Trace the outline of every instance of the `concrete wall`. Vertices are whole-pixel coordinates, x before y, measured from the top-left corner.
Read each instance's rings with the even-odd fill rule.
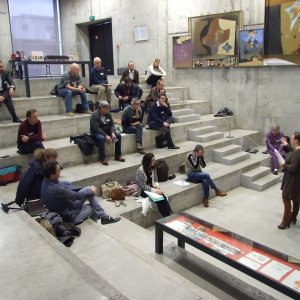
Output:
[[[3,60],[4,64],[7,64],[8,61],[12,52],[11,34],[10,27],[9,16],[7,0],[1,0],[0,3],[0,25],[1,23],[0,30],[0,59]]]

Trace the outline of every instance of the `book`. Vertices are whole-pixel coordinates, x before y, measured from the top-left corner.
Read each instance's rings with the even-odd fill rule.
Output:
[[[150,199],[151,200],[154,202],[156,202],[164,200],[166,198],[162,195],[160,195],[156,193],[145,191],[144,191],[145,193]]]
[[[285,162],[285,160],[282,156],[278,151],[276,148],[274,151],[280,165],[283,165]]]
[[[173,183],[181,187],[185,187],[189,185],[190,185],[190,183],[186,181],[180,180],[176,181],[173,182]]]

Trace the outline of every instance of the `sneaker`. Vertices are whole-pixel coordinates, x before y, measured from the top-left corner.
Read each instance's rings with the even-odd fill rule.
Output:
[[[278,175],[278,169],[274,169],[273,173],[274,175]]]
[[[209,202],[207,198],[204,198],[202,202],[203,202],[204,207],[209,207]]]
[[[74,117],[74,113],[72,112],[67,112],[67,116],[70,117]]]
[[[83,112],[85,114],[92,114],[93,112],[89,109]]]
[[[13,123],[21,123],[22,121],[18,118],[16,119],[15,120],[14,118]]]
[[[104,225],[108,224],[115,223],[121,220],[121,217],[116,217],[108,216],[106,217],[101,219],[101,224]]]
[[[179,149],[181,148],[175,145],[170,145],[172,146],[168,146],[168,149]]]

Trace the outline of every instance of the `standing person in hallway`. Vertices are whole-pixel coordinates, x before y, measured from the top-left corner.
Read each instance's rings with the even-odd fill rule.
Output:
[[[286,156],[285,162],[282,166],[284,169],[284,174],[281,188],[282,190],[282,196],[284,207],[283,219],[280,225],[278,225],[278,229],[285,229],[290,227],[290,223],[296,224],[297,220],[297,216],[299,211],[300,195],[300,131],[295,131],[291,139],[291,147],[288,143],[285,138],[280,139],[284,147],[291,148],[291,150]],[[293,208],[291,204],[291,203],[293,203]]]
[[[90,121],[90,132],[96,141],[96,144],[98,148],[100,164],[104,165],[108,165],[108,162],[106,158],[105,147],[106,142],[115,144],[115,160],[117,161],[124,162],[125,160],[121,155],[121,142],[122,138],[121,134],[117,133],[115,129],[114,122],[111,113],[109,112],[110,106],[107,101],[101,101],[99,105],[99,109],[94,112],[91,116]]]
[[[71,183],[67,185],[59,180],[61,172],[61,167],[57,161],[51,161],[44,164],[43,168],[44,178],[41,189],[41,198],[46,207],[52,212],[60,214],[64,221],[73,223],[76,225],[81,223],[89,217],[94,217],[97,219],[101,219],[101,224],[104,225],[120,221],[121,217],[112,217],[108,215],[101,206],[97,199],[96,195],[97,189],[94,185],[83,188],[78,191],[73,191]],[[83,204],[87,200],[89,201],[89,205]]]
[[[204,147],[199,144],[195,146],[194,150],[189,153],[186,158],[185,163],[185,171],[187,175],[189,180],[194,183],[202,183],[204,192],[203,203],[204,207],[209,207],[209,187],[215,190],[216,195],[222,197],[227,195],[226,193],[218,189],[208,173],[202,172],[202,168],[206,168],[206,163],[204,159]]]
[[[58,87],[58,91],[59,95],[65,98],[65,103],[67,116],[72,117],[75,115],[72,111],[72,96],[79,95],[82,103],[83,113],[88,114],[93,113],[90,111],[86,94],[86,91],[82,84],[82,80],[79,74],[79,68],[78,64],[74,63],[70,65],[70,70],[64,73],[61,78],[60,83]]]
[[[45,133],[43,133],[41,121],[38,118],[38,113],[36,109],[31,109],[26,112],[26,119],[19,126],[17,142],[18,151],[20,154],[24,154],[33,153],[35,149],[41,148],[44,149],[42,141],[46,140],[47,137]]]
[[[93,61],[94,65],[90,71],[90,87],[89,89],[93,92],[97,92],[97,101],[105,100],[105,97],[109,105],[111,102],[111,93],[112,91],[111,86],[108,82],[106,70],[105,68],[101,66],[102,61],[99,57],[95,57]]]
[[[171,208],[169,202],[163,192],[160,188],[158,182],[156,168],[156,161],[153,153],[146,153],[143,157],[142,164],[139,168],[136,173],[137,193],[140,197],[144,198],[148,197],[145,191],[155,193],[159,195],[164,195],[164,200],[156,202],[159,211],[163,217],[169,216],[173,213]]]
[[[1,59],[0,61],[0,106],[1,108],[3,102],[5,104],[11,116],[14,123],[21,123],[21,121],[16,114],[14,106],[12,100],[13,95],[14,97],[15,91],[15,86],[14,82],[8,72],[4,69],[4,65]]]
[[[272,171],[274,175],[278,175],[279,165],[278,159],[277,158],[275,154],[275,148],[284,158],[285,156],[285,151],[284,147],[281,142],[281,140],[284,136],[284,135],[280,130],[280,126],[276,124],[272,126],[270,131],[267,135],[267,141],[266,139],[267,148],[268,152],[271,157],[271,165]]]
[[[146,81],[147,84],[153,86],[151,87],[155,87],[157,82],[159,79],[163,79],[164,76],[166,76],[166,72],[160,65],[160,59],[158,58],[156,58],[153,63],[154,64],[150,64],[147,70],[146,79],[145,77]]]
[[[132,82],[133,83],[139,85],[139,73],[135,68],[134,62],[133,61],[129,61],[128,64],[128,68],[125,69],[121,77],[120,82],[121,84],[125,79],[125,77],[129,76]]]

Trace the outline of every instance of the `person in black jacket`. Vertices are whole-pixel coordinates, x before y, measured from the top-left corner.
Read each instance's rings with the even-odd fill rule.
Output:
[[[51,148],[46,149],[36,149],[34,153],[34,158],[29,161],[27,170],[23,174],[21,179],[19,182],[17,189],[15,201],[20,207],[24,202],[26,200],[40,199],[41,195],[41,185],[44,178],[43,172],[42,168],[44,163],[50,161],[57,160],[58,154],[56,150]]]
[[[134,62],[133,61],[129,61],[128,64],[128,68],[125,69],[121,77],[120,82],[121,84],[125,79],[125,77],[129,76],[131,78],[132,82],[133,83],[139,85],[139,73],[135,68]]]
[[[138,85],[134,84],[129,76],[125,77],[124,82],[119,84],[118,85],[114,91],[117,98],[118,98],[119,102],[119,108],[123,110],[126,106],[130,105],[133,98],[141,98],[143,91]]]
[[[0,108],[3,102],[6,106],[10,114],[11,114],[12,120],[15,123],[21,123],[21,121],[16,114],[14,106],[11,97],[13,97],[15,92],[15,87],[14,82],[7,71],[5,71],[3,62],[0,59]]]
[[[98,146],[100,163],[104,165],[108,165],[108,161],[106,160],[105,147],[105,142],[111,143],[115,143],[115,160],[123,162],[126,160],[121,156],[121,138],[122,138],[121,134],[117,133],[115,129],[114,122],[111,113],[109,112],[110,106],[107,101],[101,101],[99,105],[99,109],[94,112],[91,116],[90,121],[90,132],[96,141],[96,145]]]
[[[149,112],[148,121],[149,128],[155,130],[160,130],[162,137],[167,140],[167,145],[169,149],[179,149],[179,147],[174,145],[171,135],[170,124],[173,122],[171,108],[170,110],[170,106],[166,101],[166,97],[162,96],[158,98],[158,101],[151,104]]]

